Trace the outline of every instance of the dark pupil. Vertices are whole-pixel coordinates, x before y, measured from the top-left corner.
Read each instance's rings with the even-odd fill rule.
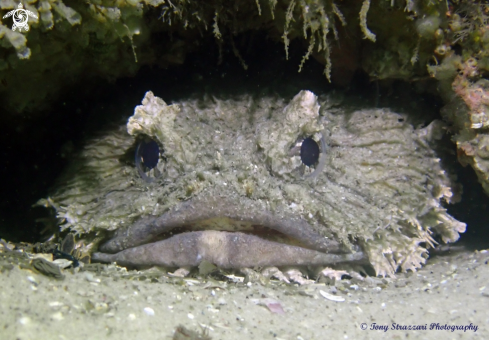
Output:
[[[158,144],[154,141],[153,140],[146,142],[142,142],[140,148],[140,156],[145,167],[152,169],[157,165],[159,158],[159,148]]]
[[[304,139],[301,145],[300,156],[303,164],[307,166],[315,165],[318,161],[320,150],[319,151],[319,146],[315,140],[311,138],[308,138]]]

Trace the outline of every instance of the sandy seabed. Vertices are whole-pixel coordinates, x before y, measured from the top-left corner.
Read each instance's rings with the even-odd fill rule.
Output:
[[[27,269],[17,263],[13,265],[4,256],[0,268],[0,339],[26,340],[31,339],[190,339],[183,332],[175,331],[180,324],[204,338],[221,339],[390,339],[455,339],[472,338],[489,339],[489,315],[487,308],[489,301],[489,251],[465,251],[435,256],[429,259],[428,264],[416,273],[398,274],[397,279],[340,280],[332,284],[316,283],[299,286],[272,280],[265,284],[258,282],[235,282],[213,278],[171,278],[164,272],[155,269],[141,272],[130,271],[114,266],[100,266],[98,271],[64,271],[65,279],[58,280]],[[342,301],[335,301],[324,298],[329,294]]]

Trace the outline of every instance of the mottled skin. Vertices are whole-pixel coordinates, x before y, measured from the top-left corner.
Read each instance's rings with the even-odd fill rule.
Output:
[[[414,129],[403,116],[384,110],[356,110],[346,107],[332,107],[326,100],[321,107],[316,96],[308,91],[302,91],[287,104],[280,98],[250,98],[187,100],[171,106],[149,92],[128,122],[126,134],[123,128],[115,129],[92,141],[68,170],[52,198],[42,202],[55,207],[64,221],[63,227],[85,235],[94,260],[106,262],[114,261],[127,266],[197,266],[203,259],[225,268],[297,265],[338,265],[351,261],[370,263],[379,275],[392,275],[397,269],[414,270],[426,261],[427,251],[423,244],[433,244],[432,233],[438,233],[445,242],[454,242],[466,226],[453,219],[440,204],[440,198],[450,202],[452,195],[449,180],[430,146],[442,129],[438,121],[423,129]],[[151,183],[142,179],[134,165],[125,161],[127,154],[134,155],[135,138],[154,139],[164,151],[157,166],[158,177]],[[301,141],[311,136],[320,146],[321,152],[318,163],[309,168],[302,164],[298,151]],[[155,169],[145,174],[151,178]]]

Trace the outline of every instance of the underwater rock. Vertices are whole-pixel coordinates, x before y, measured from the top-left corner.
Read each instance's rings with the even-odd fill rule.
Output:
[[[489,144],[489,137],[487,130],[489,123],[489,81],[485,79],[480,79],[474,82],[480,75],[481,71],[476,60],[472,58],[463,63],[457,63],[461,70],[455,77],[451,85],[447,95],[452,94],[450,102],[442,109],[442,113],[445,119],[452,124],[451,129],[456,133],[451,137],[457,146],[457,154],[459,162],[464,166],[470,165],[474,169],[480,183],[486,194],[489,194],[489,156],[488,152]]]
[[[0,92],[5,98],[5,105],[14,112],[32,111],[49,105],[74,79],[78,81],[95,77],[110,79],[132,76],[144,65],[156,65],[162,67],[184,63],[186,54],[197,49],[206,53],[209,47],[207,37],[215,38],[216,46],[227,45],[246,70],[248,57],[233,42],[240,33],[261,31],[272,40],[283,42],[287,60],[292,40],[302,40],[308,45],[298,69],[312,56],[325,64],[324,74],[328,80],[347,85],[356,70],[361,68],[373,79],[410,79],[427,75],[426,65],[432,62],[435,46],[444,39],[437,38],[436,31],[447,26],[448,3],[441,1],[388,1],[374,2],[363,0],[338,1],[334,0],[282,1],[209,1],[205,2],[177,0],[171,2],[160,0],[137,0],[110,2],[88,0],[79,2],[56,0],[33,0],[23,5],[36,16],[29,19],[30,31],[21,33],[12,31],[10,17],[0,23]],[[19,1],[5,0],[0,3],[1,16],[17,8]],[[249,49],[260,50],[260,46],[250,45]]]
[[[54,207],[61,221],[61,230],[72,230],[85,240],[86,248],[98,260],[119,262],[130,267],[159,264],[170,266],[197,265],[204,260],[226,267],[252,266],[255,257],[260,259],[258,266],[332,264],[341,270],[343,261],[370,263],[378,275],[392,275],[398,270],[417,270],[428,257],[428,248],[434,244],[433,234],[438,234],[444,242],[455,242],[466,225],[449,216],[440,201],[450,202],[452,195],[450,180],[432,148],[442,128],[441,122],[435,121],[423,129],[415,129],[404,116],[385,109],[358,109],[347,105],[333,109],[321,107],[317,97],[310,91],[301,91],[288,104],[283,98],[242,96],[220,100],[212,97],[185,100],[169,105],[149,91],[126,125],[103,133],[89,142],[68,168],[50,197],[38,203]],[[163,151],[154,169],[145,174],[155,179],[150,183],[142,178],[133,161],[135,147],[142,138],[154,140]],[[310,166],[303,165],[300,152],[303,140],[315,141],[320,148],[319,160]],[[292,256],[280,258],[281,252],[289,252]],[[254,252],[247,259],[246,252]],[[232,262],[233,255],[240,261]]]

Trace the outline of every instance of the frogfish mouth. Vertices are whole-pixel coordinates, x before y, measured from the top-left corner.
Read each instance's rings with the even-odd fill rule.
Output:
[[[333,239],[318,234],[308,222],[286,211],[274,211],[266,210],[250,215],[224,197],[210,201],[197,198],[183,203],[177,209],[173,209],[158,217],[144,217],[126,229],[118,229],[110,239],[99,247],[100,252],[92,253],[92,260],[100,262],[115,262],[121,266],[134,267],[158,266],[169,267],[196,267],[203,261],[208,261],[223,269],[272,266],[331,265],[343,262],[360,262],[366,258],[357,246],[349,250]],[[249,205],[257,205],[250,201]]]

